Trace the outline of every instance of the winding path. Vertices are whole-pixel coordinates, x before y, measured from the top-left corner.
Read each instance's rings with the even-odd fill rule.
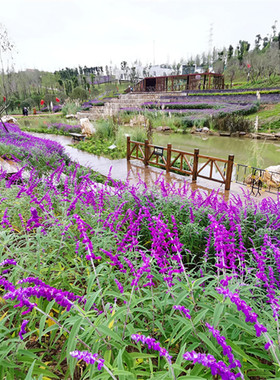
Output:
[[[32,133],[32,135],[42,138],[49,139],[58,142],[65,148],[65,152],[68,154],[72,161],[76,162],[83,166],[88,167],[101,174],[107,177],[110,172],[111,178],[116,180],[127,181],[131,184],[138,184],[140,179],[150,188],[154,187],[157,181],[163,180],[171,185],[175,185],[181,187],[187,182],[192,190],[198,190],[206,192],[208,194],[214,190],[219,190],[219,193],[227,199],[229,198],[230,194],[243,196],[245,190],[246,194],[251,189],[236,183],[231,183],[231,191],[224,191],[224,186],[212,181],[206,180],[199,178],[196,183],[192,183],[190,177],[186,177],[173,173],[167,173],[160,169],[150,166],[146,168],[141,161],[135,160],[131,160],[129,163],[126,159],[112,160],[82,151],[68,145],[73,143],[71,137],[59,135]],[[266,192],[262,192],[260,196],[254,198],[258,201],[266,197],[270,197],[276,200],[278,195]]]

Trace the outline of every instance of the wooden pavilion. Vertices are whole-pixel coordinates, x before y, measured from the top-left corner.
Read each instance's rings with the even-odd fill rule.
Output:
[[[197,74],[199,73],[180,75],[165,76],[153,77],[147,77],[143,79],[134,86],[133,92],[164,92],[196,90],[203,90],[224,89],[224,78],[223,74],[219,74],[208,72]]]

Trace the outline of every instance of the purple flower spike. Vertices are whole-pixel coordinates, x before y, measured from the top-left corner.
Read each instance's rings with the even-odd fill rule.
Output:
[[[148,336],[147,338],[145,335],[132,334],[134,335],[131,335],[131,339],[136,341],[137,342],[141,341],[142,343],[147,345],[148,347],[148,349],[152,349],[159,352],[160,356],[164,356],[169,363],[171,363],[172,356],[170,355],[166,349],[161,347],[159,342],[156,342],[155,339],[152,338]]]
[[[234,380],[242,375],[239,373],[236,374],[230,371],[230,368],[226,366],[226,364],[222,361],[217,362],[214,356],[200,353],[197,353],[194,351],[191,352],[186,352],[183,356],[185,360],[188,360],[193,361],[194,364],[199,363],[206,367],[210,368],[213,376],[217,376],[215,375],[221,376],[221,380]]]
[[[124,292],[124,290],[122,284],[116,279],[115,278],[115,282],[121,294],[125,293]]]
[[[25,329],[25,328],[27,325],[29,321],[30,320],[23,320],[19,333],[19,336],[22,341],[23,339],[23,334],[26,334],[27,332]]]
[[[12,265],[16,266],[17,264],[17,262],[15,260],[11,259],[7,259],[3,261],[0,263],[0,266]]]
[[[241,364],[239,360],[235,360],[234,356],[232,353],[232,348],[228,345],[227,344],[224,336],[221,335],[219,330],[214,329],[214,327],[207,323],[205,323],[206,326],[212,334],[215,339],[216,339],[218,344],[222,347],[223,351],[223,355],[227,356],[229,360],[230,365],[229,368],[233,368],[237,367],[241,368]]]
[[[267,351],[269,349],[272,344],[273,346],[273,341],[271,340],[267,342],[264,346],[264,347]]]
[[[186,309],[184,306],[180,305],[175,305],[172,307],[176,310],[177,310],[181,311],[184,314],[186,318],[191,319],[191,315],[189,313],[189,309]]]
[[[98,357],[98,354],[92,354],[87,351],[80,351],[76,350],[76,351],[69,352],[71,356],[77,358],[77,360],[83,360],[87,363],[90,364],[94,364],[96,361],[97,363],[97,369],[100,370],[101,370],[104,364],[104,359]]]
[[[259,337],[262,335],[260,334],[267,332],[267,331],[266,327],[261,324],[257,322],[254,326],[254,327],[256,331],[256,336]]]

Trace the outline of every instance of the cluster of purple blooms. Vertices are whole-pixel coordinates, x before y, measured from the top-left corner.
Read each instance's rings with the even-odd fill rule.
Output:
[[[248,322],[253,323],[256,332],[256,336],[260,338],[261,334],[267,332],[267,328],[261,324],[257,321],[258,316],[246,302],[240,298],[238,293],[233,293],[228,289],[222,288],[224,287],[220,287],[216,289],[218,293],[224,295],[225,297],[229,297],[230,301],[236,305],[238,311],[242,311],[245,316],[245,321]]]
[[[214,376],[220,376],[222,380],[234,380],[237,378],[241,377],[241,376],[240,372],[236,374],[230,371],[232,370],[228,367],[226,365],[223,361],[217,361],[214,357],[214,356],[209,354],[199,353],[198,353],[194,351],[190,352],[186,352],[183,356],[184,359],[191,361],[195,364],[196,363],[202,364],[202,365],[211,369],[211,374]]]
[[[88,351],[79,351],[78,350],[70,352],[70,355],[78,360],[82,360],[89,364],[92,364],[97,363],[97,369],[100,370],[101,370],[104,365],[104,359],[99,357],[98,354],[94,353],[96,354],[89,353]]]
[[[220,334],[220,331],[215,329],[214,327],[207,323],[205,323],[206,326],[212,334],[215,339],[216,339],[218,344],[222,347],[223,351],[223,355],[228,357],[229,362],[230,364],[229,368],[233,368],[237,367],[241,368],[241,364],[240,361],[235,359],[233,354],[232,352],[232,348],[228,345],[227,345],[225,337]]]
[[[80,133],[81,131],[81,126],[79,125],[74,125],[62,123],[51,123],[53,124],[48,124],[48,129],[52,130],[56,130],[61,131],[65,133]]]
[[[20,156],[25,157],[29,155],[35,157],[42,155],[48,157],[55,155],[62,158],[65,157],[64,148],[59,143],[49,140],[33,136],[20,130],[20,129],[16,124],[4,123],[10,133],[7,133],[1,122],[0,122],[0,143],[11,147],[11,153],[15,148]]]
[[[70,292],[55,288],[48,285],[38,278],[30,277],[22,279],[17,283],[20,285],[26,283],[30,283],[36,285],[32,287],[21,287],[16,288],[10,284],[8,291],[3,298],[12,300],[16,299],[19,303],[13,307],[19,307],[21,308],[26,307],[28,308],[21,313],[24,315],[32,311],[36,304],[31,302],[30,299],[32,297],[40,298],[44,298],[50,301],[54,300],[57,304],[63,307],[68,311],[73,307],[73,302],[76,301],[80,303],[84,302],[84,298],[76,295]]]
[[[46,234],[50,226],[61,226],[62,236],[65,241],[74,239],[77,257],[81,258],[81,254],[89,260],[98,264],[99,260],[111,266],[115,281],[114,287],[123,295],[125,282],[140,291],[148,287],[156,289],[161,275],[166,291],[172,299],[174,289],[183,278],[183,270],[182,261],[185,247],[180,239],[176,217],[171,214],[170,219],[155,211],[159,195],[146,191],[140,200],[138,187],[127,188],[127,184],[116,184],[113,188],[105,186],[99,189],[87,174],[76,180],[77,167],[62,179],[63,166],[58,168],[46,179],[36,178],[34,173],[30,173],[30,179],[15,188],[15,199],[30,197],[30,217],[24,219],[22,215],[18,215],[24,231],[30,232],[39,228]],[[229,282],[244,274],[245,254],[252,253],[255,261],[256,276],[259,286],[266,290],[276,319],[278,314],[277,286],[279,289],[279,278],[274,274],[280,271],[280,260],[279,241],[273,240],[267,235],[263,236],[264,244],[259,250],[251,249],[246,251],[242,239],[240,227],[242,200],[237,197],[228,203],[219,199],[219,195],[213,192],[210,196],[197,192],[191,192],[187,184],[178,187],[160,180],[158,184],[162,198],[167,201],[167,197],[181,198],[187,201],[179,211],[185,214],[185,219],[191,224],[198,223],[196,211],[204,206],[209,226],[203,231],[209,236],[205,240],[206,247],[205,264],[209,258],[211,248],[215,252],[216,266],[219,271],[224,271],[225,275],[220,282],[222,287],[217,288],[218,293],[228,297],[246,317],[246,322],[253,323],[258,337],[268,330],[257,321],[258,316],[248,304],[240,298],[239,293],[233,293],[224,288]],[[16,286],[8,281],[3,270],[0,284],[7,292],[3,298],[19,301],[15,307],[22,307],[25,315],[35,308],[32,298],[44,298],[49,301],[53,300],[59,305],[67,310],[71,310],[75,302],[80,303],[84,302],[83,297],[52,287],[35,277],[22,278]],[[236,367],[240,368],[240,362],[234,358],[231,348],[217,329],[206,323],[207,327],[222,348],[224,355],[228,357],[229,366],[210,355],[191,352],[184,355],[185,359],[202,364],[211,369],[212,376],[218,375],[225,379],[234,379],[243,375],[231,372]],[[274,214],[275,218],[266,220],[266,228],[277,232],[280,226],[279,203],[267,199],[257,205],[252,204],[251,199],[245,197],[244,203],[248,205],[253,213]],[[135,334],[130,337],[136,342],[140,342],[149,348],[157,351],[171,364],[171,355],[154,339],[148,336]],[[90,364],[97,362],[100,370],[104,362],[98,355],[85,352],[75,351],[73,356],[84,360]],[[13,230],[13,218],[7,206],[1,216],[0,221],[3,229]],[[61,224],[61,220],[55,213],[55,202],[63,204],[66,209],[67,223],[65,227]],[[110,235],[110,243],[104,248],[96,249],[92,241],[101,241],[106,232]],[[149,249],[145,250],[140,240],[143,223],[149,238]],[[190,310],[181,305],[174,305],[173,309],[182,313],[187,319],[191,320]],[[16,266],[16,260],[7,259],[0,263],[0,267]],[[19,332],[21,340],[25,334],[28,321],[24,319]],[[275,268],[269,267],[268,251],[274,252],[269,256],[274,258]],[[114,194],[116,197],[113,210],[108,210]],[[98,220],[98,230],[91,223],[91,217]],[[129,205],[132,198],[137,206],[134,210]],[[43,196],[38,190],[39,186],[43,187],[45,192]],[[272,341],[268,341],[265,348],[271,347]],[[13,186],[7,181],[5,189]],[[5,201],[4,193],[0,203]],[[61,178],[60,186],[55,186]],[[128,191],[131,198],[126,197]]]
[[[142,342],[140,343],[147,345],[148,349],[151,349],[159,352],[160,356],[161,356],[165,357],[168,362],[171,363],[172,356],[171,356],[165,348],[161,347],[159,342],[157,342],[154,338],[148,337],[150,336],[146,337],[145,335],[133,334],[132,336],[131,334],[131,339],[138,343],[138,342]]]

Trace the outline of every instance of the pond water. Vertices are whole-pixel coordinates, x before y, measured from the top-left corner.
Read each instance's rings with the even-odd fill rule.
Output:
[[[248,165],[260,168],[265,168],[274,165],[280,165],[280,141],[270,141],[254,139],[212,136],[172,133],[168,134],[158,133],[154,133],[153,138],[153,143],[160,146],[167,146],[168,143],[171,143],[173,148],[189,152],[193,152],[195,148],[199,148],[200,154],[215,157],[227,159],[229,154],[234,154],[234,162],[241,164]]]

